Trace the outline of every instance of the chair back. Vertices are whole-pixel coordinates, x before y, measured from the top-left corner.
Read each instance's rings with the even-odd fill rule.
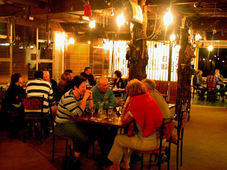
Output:
[[[171,118],[164,118],[162,123],[161,134],[161,140],[165,139],[167,140],[171,139],[169,138],[172,137],[172,133],[174,128],[174,122],[173,120],[175,119]]]
[[[184,129],[185,126],[188,120],[188,117],[190,109],[188,107],[188,102],[187,100],[184,104],[183,100],[181,103],[181,107],[179,116],[178,125],[178,129]]]
[[[22,102],[24,109],[25,117],[40,117],[44,116],[43,113],[43,108],[44,96],[41,98],[34,97],[30,98],[24,98],[23,97]]]

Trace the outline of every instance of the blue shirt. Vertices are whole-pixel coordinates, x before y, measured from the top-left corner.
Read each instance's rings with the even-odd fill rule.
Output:
[[[98,101],[104,102],[103,110],[104,109],[108,109],[109,105],[110,106],[116,107],[117,105],[117,103],[114,95],[112,90],[111,89],[107,89],[109,90],[105,93],[102,92],[97,86],[98,85],[94,86],[91,90],[93,93],[93,100],[95,107],[95,108],[97,111],[99,107],[98,105]]]

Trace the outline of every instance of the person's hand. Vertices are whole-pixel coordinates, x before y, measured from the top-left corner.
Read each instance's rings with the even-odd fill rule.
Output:
[[[91,95],[89,95],[89,99],[93,99],[93,95],[92,91],[88,90],[85,91],[87,92]]]
[[[88,90],[87,89],[84,95],[84,98],[87,100],[90,96],[92,92]]]

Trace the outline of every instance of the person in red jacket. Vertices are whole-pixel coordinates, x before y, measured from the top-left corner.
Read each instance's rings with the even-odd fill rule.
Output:
[[[129,96],[126,101],[121,117],[122,124],[129,124],[128,134],[117,135],[114,141],[114,143],[108,156],[108,159],[114,163],[108,167],[103,167],[103,169],[120,170],[120,166],[123,169],[130,169],[129,165],[131,152],[129,148],[137,150],[153,150],[159,148],[159,139],[160,135],[163,116],[159,107],[155,100],[147,93],[144,85],[138,79],[132,79],[126,87],[126,92]]]

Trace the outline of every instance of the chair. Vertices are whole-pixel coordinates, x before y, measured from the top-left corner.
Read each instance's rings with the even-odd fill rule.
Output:
[[[71,140],[71,138],[59,135],[60,134],[55,133],[54,127],[53,129],[53,143],[52,147],[53,145],[52,150],[52,164],[54,161],[55,147],[55,137],[57,136],[66,140],[65,155],[66,156],[67,156],[68,146],[68,140]],[[52,121],[53,125],[54,123],[57,111],[57,106],[55,107],[51,107]]]
[[[52,147],[53,145],[52,150],[52,163],[54,162],[55,146],[55,137],[57,136],[63,139],[65,139],[66,143],[65,148],[65,156],[67,156],[68,152],[67,153],[68,149],[69,145],[68,147],[68,141],[73,139],[69,138],[71,137],[60,136],[62,135],[56,133],[53,127],[53,142]],[[57,112],[57,106],[53,107],[51,107],[52,120],[52,124],[54,124],[55,119]],[[93,155],[94,157],[95,149],[94,151],[95,147],[93,142]],[[86,157],[88,157],[88,155],[86,152]]]
[[[50,118],[51,120],[51,117],[49,113],[43,113],[43,108],[44,96],[40,97],[36,97],[24,98],[22,99],[22,103],[24,108],[25,118],[25,120],[32,122],[36,122],[40,123],[40,142],[42,145],[42,136],[43,124],[43,120],[47,120],[46,121]],[[26,137],[25,132],[26,126],[24,126],[23,137],[23,141],[25,144],[25,139]]]
[[[177,146],[176,161],[177,170],[178,170],[179,166],[179,148],[180,150],[180,164],[182,167],[182,160],[183,154],[182,156],[183,150],[183,140],[184,128],[188,120],[189,111],[190,111],[188,107],[188,102],[187,100],[185,104],[183,101],[181,103],[179,116],[178,117],[178,123],[175,124],[178,124],[174,127],[177,129],[177,137],[178,137],[176,141],[173,141],[171,142]]]
[[[174,123],[173,118],[164,118],[162,122],[161,132],[160,139],[160,145],[158,149],[149,151],[143,151],[131,149],[133,151],[137,151],[135,152],[141,153],[141,170],[143,169],[143,154],[150,154],[149,165],[149,170],[151,167],[151,158],[152,154],[155,154],[158,158],[158,163],[157,161],[158,169],[160,170],[162,162],[161,163],[162,155],[163,155],[162,152],[165,152],[167,155],[167,169],[169,170],[170,166],[170,154],[171,142],[172,134],[174,127]],[[168,147],[164,146],[163,145],[163,140],[168,140]]]

